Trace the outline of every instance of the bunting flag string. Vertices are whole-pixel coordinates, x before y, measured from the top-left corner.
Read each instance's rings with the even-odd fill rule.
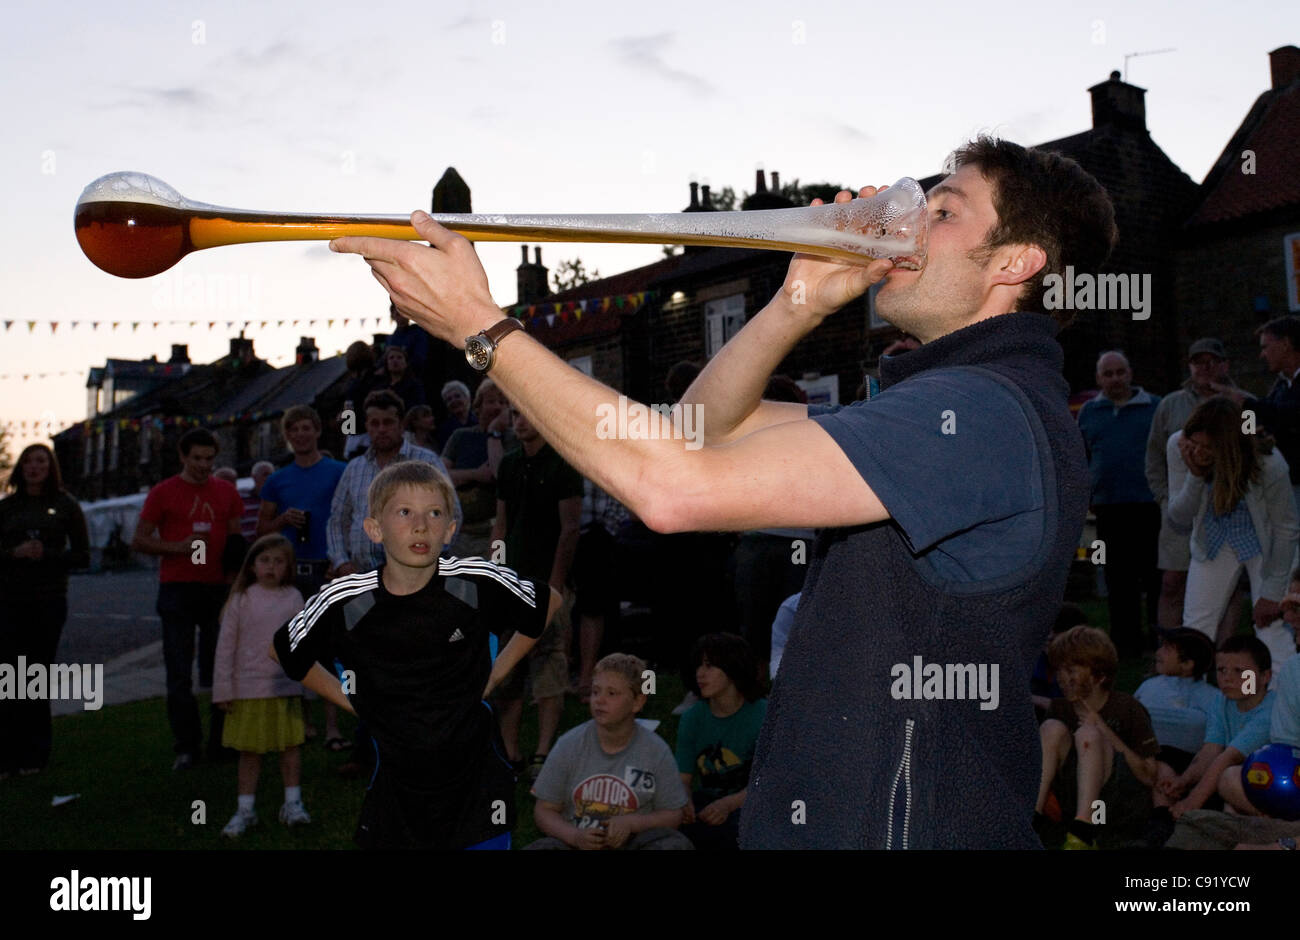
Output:
[[[222,323],[229,331],[240,325],[243,330],[257,329],[261,330],[268,329],[273,321],[267,320],[204,321],[179,319],[165,320],[113,320],[109,321],[91,320],[33,320],[3,319],[3,327],[6,334],[18,323],[25,323],[30,334],[34,334],[38,325],[47,325],[52,336],[63,325],[73,332],[88,326],[93,331],[97,331],[101,325],[107,325],[111,332],[129,326],[133,333],[143,326],[156,330],[161,328],[180,327],[195,329],[205,322],[209,331]],[[335,322],[341,318],[318,318],[274,321],[275,328],[282,329],[288,322],[293,329],[305,324],[308,328],[315,328],[320,325],[327,329],[333,329]],[[354,320],[358,329],[372,327],[378,330],[391,323],[390,317],[380,316],[359,318],[351,317],[341,319],[342,327],[347,328]]]
[[[526,305],[517,305],[505,308],[507,315],[526,321],[527,325],[534,328],[543,322],[549,327],[553,327],[557,320],[563,323],[580,322],[584,316],[607,313],[612,309],[626,313],[635,312],[654,299],[656,291],[642,291],[634,293],[596,298],[589,298],[563,302],[545,302]]]
[[[19,379],[26,381],[32,379],[41,379],[74,376],[84,376],[84,370],[64,370],[66,371],[31,373],[24,374],[16,373],[0,374],[0,380]]]

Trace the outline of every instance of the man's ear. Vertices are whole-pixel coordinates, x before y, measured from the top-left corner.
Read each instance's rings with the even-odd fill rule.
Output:
[[[378,544],[383,541],[381,529],[378,520],[368,516],[363,521],[363,528],[366,534],[374,544]]]
[[[1018,244],[1005,246],[996,255],[992,279],[993,283],[1013,286],[1022,284],[1034,277],[1046,264],[1046,252],[1036,244]]]

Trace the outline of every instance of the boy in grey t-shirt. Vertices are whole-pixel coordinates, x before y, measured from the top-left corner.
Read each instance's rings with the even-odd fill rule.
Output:
[[[645,664],[635,656],[613,653],[595,665],[590,706],[594,718],[561,736],[549,754],[532,790],[537,800],[533,817],[545,836],[526,847],[530,849],[692,849],[691,841],[677,831],[688,797],[678,775],[673,755],[664,739],[637,724],[635,717],[647,701],[639,686]]]

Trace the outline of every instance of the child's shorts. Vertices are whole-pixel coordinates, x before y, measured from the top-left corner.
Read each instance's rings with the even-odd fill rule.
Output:
[[[300,700],[296,697],[234,700],[225,718],[222,739],[223,745],[239,751],[261,754],[281,751],[303,744],[305,739],[304,725]]]

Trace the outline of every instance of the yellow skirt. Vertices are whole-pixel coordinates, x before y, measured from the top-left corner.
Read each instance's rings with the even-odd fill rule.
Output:
[[[223,745],[241,751],[261,754],[281,751],[304,744],[305,736],[301,702],[297,696],[233,701],[225,717],[222,739]]]

